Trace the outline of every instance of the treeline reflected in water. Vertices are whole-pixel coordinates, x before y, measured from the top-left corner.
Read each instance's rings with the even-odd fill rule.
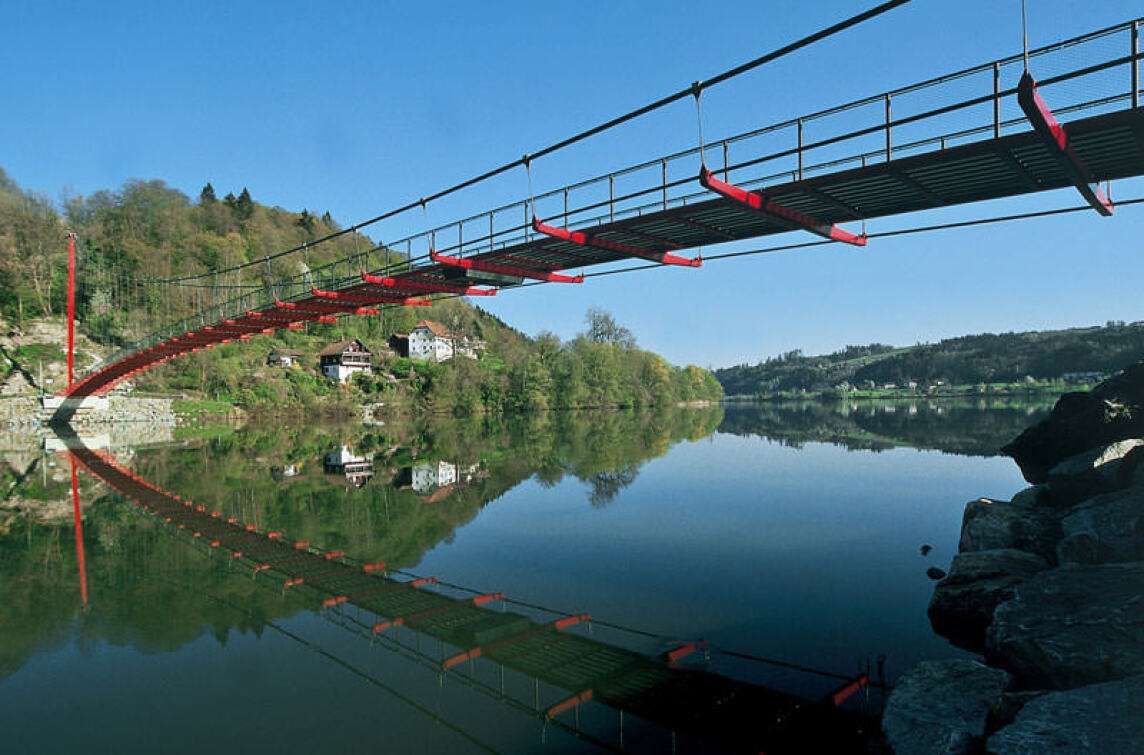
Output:
[[[554,413],[513,420],[499,419],[457,423],[453,418],[390,426],[321,425],[253,428],[188,445],[140,451],[129,464],[136,473],[170,491],[261,528],[271,528],[365,561],[385,561],[393,568],[414,567],[424,553],[475,517],[482,507],[531,477],[547,487],[571,477],[585,484],[585,506],[604,506],[637,478],[642,463],[666,453],[675,442],[709,436],[724,418],[721,408],[640,413]],[[64,645],[76,630],[80,646],[100,640],[150,653],[173,650],[209,632],[223,643],[232,631],[260,633],[268,620],[300,611],[302,606],[237,575],[222,559],[208,559],[188,548],[152,517],[142,517],[117,494],[85,482],[84,521],[89,608],[81,611],[76,545],[70,522],[44,522],[30,516],[9,521],[0,543],[0,679],[14,672],[36,653]],[[195,598],[178,586],[189,584],[213,600]],[[224,604],[245,606],[245,616],[225,608]]]
[[[718,432],[744,436],[759,436],[796,449],[809,441],[830,443],[852,450],[880,451],[898,447],[911,447],[961,455],[990,457],[1001,454],[999,448],[1049,413],[1054,401],[1028,401],[1008,399],[942,400],[905,400],[825,403],[821,402],[769,402],[734,404],[727,407]]]

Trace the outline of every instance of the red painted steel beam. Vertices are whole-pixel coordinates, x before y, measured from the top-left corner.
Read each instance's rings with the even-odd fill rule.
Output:
[[[367,308],[354,303],[334,304],[311,304],[275,301],[275,306],[282,309],[319,314],[329,314],[342,312],[360,315],[378,315],[380,310]]]
[[[453,286],[442,284],[427,283],[389,277],[376,276],[363,272],[362,277],[365,282],[382,287],[419,293],[448,293],[464,295],[491,296],[496,295],[496,289],[485,289],[463,286]]]
[[[359,304],[394,304],[406,306],[428,306],[430,302],[410,297],[379,295],[359,295],[352,293],[337,291],[328,291],[312,288],[312,293],[315,297],[351,302]]]
[[[857,235],[841,229],[834,224],[792,209],[778,203],[757,192],[750,191],[718,179],[703,165],[699,175],[699,180],[702,186],[745,208],[759,213],[771,220],[792,229],[803,229],[825,238],[858,246],[864,246],[868,243],[865,235]]]
[[[1035,130],[1059,164],[1066,176],[1090,205],[1103,216],[1112,216],[1114,209],[1113,203],[1093,178],[1092,173],[1075,152],[1065,129],[1056,119],[1039,93],[1034,78],[1026,71],[1022,76],[1017,88],[1018,103]]]
[[[533,228],[536,232],[581,246],[590,246],[625,255],[645,259],[663,264],[693,267],[699,267],[703,264],[700,258],[684,258],[665,252],[655,252],[632,245],[605,239],[578,231],[574,231],[545,224],[534,216],[532,222]]]
[[[75,292],[76,270],[76,254],[75,247],[77,235],[73,232],[69,232],[68,257],[67,319],[68,323],[67,338],[67,390],[71,389],[74,382],[74,345],[75,323]],[[86,587],[84,604],[86,604]]]
[[[553,272],[544,272],[513,266],[497,264],[469,258],[461,258],[442,255],[431,249],[430,254],[432,260],[437,263],[453,267],[518,277],[547,282],[582,283],[584,279],[583,274],[572,276],[563,275]]]

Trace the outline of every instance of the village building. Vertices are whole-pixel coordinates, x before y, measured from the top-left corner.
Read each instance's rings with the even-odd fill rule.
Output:
[[[267,365],[272,366],[277,366],[288,367],[301,365],[300,364],[305,354],[301,350],[291,349],[274,349],[269,354],[267,358]]]
[[[452,333],[448,328],[434,321],[424,320],[417,323],[407,336],[407,352],[409,357],[415,359],[441,362],[458,355],[476,359],[476,350],[485,347],[482,342]]]
[[[346,339],[329,345],[319,352],[321,370],[325,376],[340,383],[345,383],[357,372],[371,372],[371,352],[357,339]]]

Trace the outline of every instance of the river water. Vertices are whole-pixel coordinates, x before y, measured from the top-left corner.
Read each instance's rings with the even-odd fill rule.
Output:
[[[356,564],[385,562],[389,579],[438,578],[419,588],[458,598],[502,592],[487,610],[523,615],[539,626],[583,612],[592,617],[564,630],[603,645],[654,657],[692,643],[701,647],[677,660],[676,669],[709,673],[815,703],[866,671],[874,682],[841,704],[853,714],[876,715],[886,684],[917,660],[962,655],[931,631],[925,612],[932,588],[928,567],[946,568],[956,549],[963,504],[976,496],[1009,497],[1024,485],[1014,464],[995,450],[1047,410],[1047,405],[884,402],[864,405],[772,404],[645,413],[555,414],[518,420],[438,420],[377,426],[265,424],[238,432],[197,433],[175,446],[108,450],[119,465],[162,489],[253,526]],[[0,736],[4,752],[311,751],[343,747],[384,752],[547,751],[708,751],[722,744],[698,726],[629,713],[560,684],[561,674],[476,658],[442,672],[441,661],[464,649],[409,627],[370,631],[379,618],[349,603],[322,610],[319,591],[286,589],[274,570],[259,572],[149,515],[98,478],[82,477],[84,559],[82,576],[71,519],[0,512]],[[55,453],[24,479],[13,472],[9,498],[68,499],[68,456]]]

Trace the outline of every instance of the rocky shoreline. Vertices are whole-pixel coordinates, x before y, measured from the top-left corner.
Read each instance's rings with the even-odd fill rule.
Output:
[[[997,755],[1075,753],[1144,753],[1144,364],[1143,360],[1089,392],[1062,395],[1049,418],[1030,428],[1002,450],[1017,462],[1030,486],[1008,501],[981,498],[966,505],[958,552],[945,578],[937,584],[928,612],[935,631],[960,647],[982,654],[984,661],[960,660],[923,662],[902,676],[887,704],[882,723],[889,745],[897,755],[975,753]]]

